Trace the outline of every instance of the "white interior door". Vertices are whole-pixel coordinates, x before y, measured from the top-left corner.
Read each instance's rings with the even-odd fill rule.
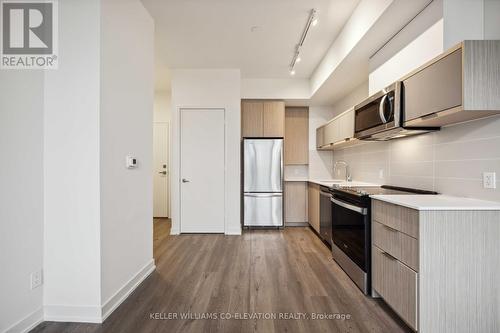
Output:
[[[153,212],[154,217],[169,217],[170,214],[169,209],[169,143],[169,123],[155,123],[153,133],[153,153],[154,157],[153,172],[154,173],[153,177],[154,181],[153,188],[153,199],[154,203]]]
[[[181,208],[180,225],[182,233],[224,233],[225,191],[225,117],[223,109],[180,109],[181,123],[180,178],[181,196]]]

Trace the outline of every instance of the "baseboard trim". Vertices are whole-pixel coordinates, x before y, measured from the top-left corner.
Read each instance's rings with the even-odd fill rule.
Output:
[[[44,305],[44,321],[67,322],[97,323],[102,323],[101,307],[97,306],[83,306],[61,305]]]
[[[308,227],[309,225],[309,223],[307,222],[285,222],[285,227]]]
[[[241,227],[240,229],[236,230],[229,230],[225,232],[225,235],[241,235],[242,233]]]
[[[130,294],[156,269],[154,259],[150,259],[152,260],[149,262],[141,269],[126,283],[112,296],[106,301],[102,307],[102,322],[124,301],[125,301]]]
[[[95,323],[102,323],[138,286],[154,271],[156,267],[153,259],[152,259],[142,268],[112,296],[101,306],[78,306],[56,305],[44,305],[43,318],[44,321],[68,322]]]
[[[3,332],[8,333],[21,333],[28,332],[34,328],[38,325],[44,321],[43,317],[44,315],[42,306],[36,310],[19,321],[8,328]]]

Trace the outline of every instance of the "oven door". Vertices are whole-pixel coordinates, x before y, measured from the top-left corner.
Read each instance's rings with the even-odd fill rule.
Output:
[[[332,202],[332,239],[334,244],[340,249],[358,266],[365,272],[368,273],[369,269],[368,265],[369,259],[367,256],[367,247],[370,246],[369,241],[369,222],[368,209],[343,200],[334,195],[331,200]]]
[[[398,84],[395,84],[387,88],[372,96],[355,107],[355,137],[359,139],[369,138],[371,135],[385,131],[399,126],[400,111],[399,108],[399,98],[397,98],[399,93]]]

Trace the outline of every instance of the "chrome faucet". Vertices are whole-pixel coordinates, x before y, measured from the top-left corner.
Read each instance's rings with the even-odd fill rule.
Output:
[[[334,163],[334,167],[333,169],[334,175],[336,174],[336,170],[338,165],[341,164],[343,164],[345,169],[345,173],[346,181],[351,183],[352,179],[351,175],[349,171],[349,166],[347,162],[343,160],[339,160]]]

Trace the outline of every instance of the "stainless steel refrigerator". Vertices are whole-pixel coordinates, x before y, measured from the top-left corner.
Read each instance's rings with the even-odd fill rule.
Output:
[[[283,226],[283,139],[244,139],[243,144],[243,177],[244,213],[243,222],[244,226],[275,227],[279,227]]]

